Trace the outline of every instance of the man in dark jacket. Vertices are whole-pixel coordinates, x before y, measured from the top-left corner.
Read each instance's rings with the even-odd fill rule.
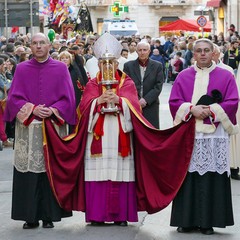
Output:
[[[123,71],[132,78],[136,86],[138,93],[139,101],[142,108],[144,117],[151,123],[154,127],[159,128],[159,100],[158,98],[160,93],[161,93],[163,81],[163,69],[162,64],[153,60],[149,58],[150,50],[150,44],[146,42],[140,42],[137,46],[138,59],[124,63],[124,67]]]

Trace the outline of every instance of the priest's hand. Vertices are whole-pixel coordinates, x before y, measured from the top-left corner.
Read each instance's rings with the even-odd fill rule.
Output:
[[[110,90],[107,90],[108,94],[108,101],[106,102],[111,103],[118,104],[119,102],[119,96],[114,93],[112,89],[108,89]]]
[[[211,112],[209,106],[203,105],[195,105],[197,106],[193,106],[190,111],[195,118],[202,120],[210,116],[211,116]]]
[[[36,116],[40,118],[44,119],[51,116],[53,113],[51,109],[47,107],[46,108],[44,104],[42,105],[38,105],[34,108],[33,113]]]
[[[102,92],[102,95],[98,97],[97,102],[98,105],[102,104],[107,102],[108,98],[108,95],[106,90],[103,94]]]
[[[115,103],[115,104],[119,103],[119,96],[116,95],[112,90],[113,89],[108,89],[110,90],[106,90],[98,99],[97,102],[98,104],[107,103]]]

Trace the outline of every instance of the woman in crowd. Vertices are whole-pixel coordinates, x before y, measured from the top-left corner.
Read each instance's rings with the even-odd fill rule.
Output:
[[[7,95],[7,91],[8,91],[11,85],[11,81],[6,78],[6,72],[5,68],[6,64],[4,59],[2,58],[0,58],[0,143],[1,141],[0,148],[1,151],[2,147],[3,144],[3,147],[12,147],[13,145],[13,143],[9,141],[8,142],[8,137],[5,130],[5,123],[3,120],[3,113],[5,105]]]
[[[74,62],[72,56],[72,54],[67,51],[63,51],[58,55],[58,59],[66,64],[69,70],[74,88],[76,101],[76,108],[80,102],[82,94],[83,88],[84,90],[85,83],[82,81],[83,79],[80,71]]]

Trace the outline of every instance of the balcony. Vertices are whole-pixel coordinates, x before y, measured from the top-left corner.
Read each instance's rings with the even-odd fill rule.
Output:
[[[126,5],[129,6],[134,4],[137,5],[154,5],[171,6],[182,6],[189,5],[192,0],[143,0],[135,1],[129,0],[121,1],[119,0],[119,1],[122,5]],[[86,5],[90,7],[98,6],[99,7],[104,7],[108,6],[113,5],[114,1],[115,0],[85,0]]]
[[[86,0],[85,2],[88,7],[107,7],[113,4],[113,1],[111,0]]]
[[[149,5],[153,5],[168,6],[188,6],[190,4],[188,0],[149,0],[151,1],[146,1],[144,2],[149,2]]]

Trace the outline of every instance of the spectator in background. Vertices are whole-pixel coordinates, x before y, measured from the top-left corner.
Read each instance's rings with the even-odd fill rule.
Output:
[[[2,36],[0,38],[0,48],[3,49],[1,48],[7,44],[7,40],[6,37]]]
[[[85,67],[86,62],[84,58],[81,54],[81,48],[77,45],[73,45],[69,50],[68,48],[68,53],[69,51],[72,55],[74,64],[76,64],[76,65],[79,69],[83,79],[83,82],[86,84],[88,82],[88,78],[84,65]]]
[[[82,67],[85,63],[85,60],[83,56],[84,52],[84,49],[83,49],[77,45],[76,44],[72,45],[72,47],[67,50],[72,54],[73,54],[74,59],[76,60],[78,65],[82,65]]]
[[[16,40],[14,44],[15,48],[16,49],[21,46],[23,47],[24,46],[22,41],[18,40]]]
[[[86,40],[85,47],[89,46],[87,45],[93,46],[94,43],[96,39],[97,38],[93,35],[89,35]]]
[[[187,68],[192,65],[192,62],[191,61],[193,57],[193,43],[191,42],[190,41],[187,45],[187,51],[185,52],[184,61],[184,65],[183,67],[184,69]]]
[[[231,178],[235,180],[240,180],[240,176],[239,172],[240,166],[240,133],[231,136],[230,141],[230,162]],[[240,66],[239,64],[236,79],[236,81],[239,93],[240,93]],[[240,125],[240,103],[238,106],[238,110],[236,116],[238,125],[239,123]]]
[[[8,92],[10,88],[11,84],[11,80],[13,79],[8,79],[6,75],[6,61],[2,58],[0,58],[0,76],[1,86],[0,84],[1,88],[1,90],[3,93],[5,88],[6,92]]]
[[[15,47],[13,43],[7,43],[6,47],[4,49],[4,53],[9,56],[9,57],[15,59],[13,60],[17,61],[15,55]]]
[[[138,55],[136,51],[137,43],[134,41],[130,41],[128,45],[129,52],[128,53],[128,59],[130,60],[134,60],[138,58]]]
[[[173,78],[172,76],[172,81],[176,81],[175,80],[177,76],[183,69],[183,63],[182,56],[182,52],[178,51],[175,56],[171,61],[172,68],[173,70],[172,69]]]
[[[170,44],[171,44],[171,37],[168,36],[163,48],[164,52],[166,53]]]
[[[91,45],[88,45],[84,50],[84,55],[83,56],[86,62],[91,58],[93,57],[93,50]]]
[[[168,49],[165,51],[168,56],[169,58],[170,56],[173,52],[174,51],[174,47],[177,43],[177,37],[173,36],[171,37],[171,41],[168,45]]]
[[[13,58],[8,58],[5,62],[5,67],[6,71],[5,72],[6,78],[12,81],[12,79],[13,79],[17,64]],[[5,127],[5,131],[7,135],[9,141],[14,142],[15,134],[15,120],[11,122],[6,122]]]
[[[13,145],[13,143],[12,142],[8,140],[8,138],[7,134],[5,130],[5,125],[6,125],[3,119],[3,114],[5,107],[6,104],[7,94],[9,90],[11,85],[11,81],[10,80],[6,78],[5,67],[5,60],[2,58],[0,58],[0,138],[1,144],[0,149],[3,145],[3,147],[12,147]]]
[[[239,44],[237,40],[233,40],[230,45],[229,49],[224,53],[223,59],[223,63],[230,66],[234,71],[235,76],[236,76],[239,63],[240,59],[240,55],[238,47],[239,47]]]
[[[228,42],[231,42],[232,39],[231,39],[234,34],[235,30],[235,25],[234,24],[230,24],[230,28],[228,30],[228,34],[229,34],[226,39]]]
[[[151,49],[150,56],[152,55],[153,51],[153,50],[157,48],[159,50],[159,54],[162,55],[162,56],[167,58],[167,54],[164,52],[164,48],[161,44],[161,41],[158,39],[156,39],[154,45],[151,45]]]
[[[165,71],[166,73],[166,63],[168,59],[164,56],[160,54],[159,50],[160,49],[156,48],[154,50],[153,48],[153,53],[150,57],[151,59],[157,61],[161,63],[163,68],[164,80],[166,76]]]
[[[54,52],[53,53],[52,52],[50,56],[52,56],[50,57],[56,60],[58,59],[58,52]],[[61,54],[61,51],[60,52]]]
[[[13,142],[9,141],[7,135],[5,131],[5,123],[3,119],[3,114],[5,106],[5,101],[6,101],[4,97],[2,100],[0,96],[0,152],[2,149],[2,147],[13,147]],[[0,87],[0,93],[1,91],[1,85]],[[1,97],[1,92],[0,95]]]
[[[18,64],[20,61],[20,55],[23,53],[25,53],[25,48],[22,46],[18,46],[15,50],[15,57]]]
[[[187,48],[187,45],[185,39],[184,41],[180,41],[178,44],[179,50],[182,54],[181,57],[184,59]]]
[[[22,54],[21,52],[19,59],[19,63],[25,61],[29,60],[30,56],[27,52],[23,52]]]
[[[54,39],[52,43],[52,47],[50,51],[50,55],[52,52],[58,52],[61,46],[60,40],[58,40]]]
[[[124,64],[128,61],[129,61],[128,57],[129,51],[126,49],[122,49],[121,51],[121,55],[118,59],[118,70],[119,68],[122,72],[123,70]]]
[[[86,81],[85,83],[84,80],[79,69],[73,59],[72,55],[67,51],[62,51],[58,56],[58,60],[65,63],[66,64],[70,74],[74,89],[75,95],[76,107],[76,109],[79,104],[82,96],[82,92],[83,92],[86,85]]]
[[[122,49],[121,52],[121,56],[127,59],[128,59],[128,55],[129,53],[128,49]]]
[[[17,64],[15,60],[11,58],[8,58],[5,62],[5,68],[6,72],[5,72],[7,79],[12,80],[15,72],[16,66]]]
[[[121,46],[122,44],[123,49],[125,49],[129,50],[128,41],[124,39],[124,40],[121,41]]]
[[[240,142],[240,135],[238,132],[238,134],[230,136],[230,164],[231,178],[236,180],[240,180],[239,170],[240,164],[240,150],[239,146]],[[216,63],[218,67],[222,68],[227,70],[234,75],[234,73],[233,69],[229,66],[223,63],[220,58],[221,50],[220,52],[220,47],[215,44],[214,45],[214,54],[213,59]],[[240,76],[238,75],[239,71],[239,68],[238,71],[236,81],[239,90],[240,86]],[[240,115],[239,108],[238,106],[237,117],[237,121],[239,124],[240,120]]]
[[[129,61],[124,64],[124,71],[134,82],[136,86],[138,94],[140,104],[143,110],[143,115],[154,127],[159,128],[159,96],[161,92],[164,79],[163,74],[163,69],[162,64],[153,60],[149,58],[150,50],[150,44],[146,42],[140,42],[137,46],[138,59]]]

